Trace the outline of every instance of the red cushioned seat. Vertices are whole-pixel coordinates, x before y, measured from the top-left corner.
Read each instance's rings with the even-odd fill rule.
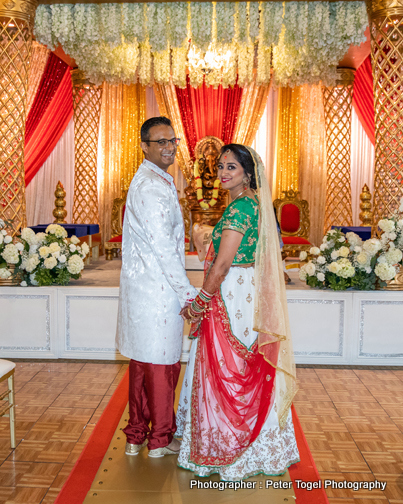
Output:
[[[297,232],[300,225],[300,211],[297,205],[292,204],[288,203],[282,206],[281,213],[281,227],[283,232],[292,234]]]
[[[292,190],[282,191],[280,198],[276,199],[273,203],[279,223],[283,242],[284,243],[283,252],[293,256],[298,256],[302,250],[308,250],[311,246],[309,239],[309,230],[310,226],[309,215],[309,206],[307,201],[301,199],[299,191]]]
[[[310,245],[310,242],[306,239],[302,237],[294,236],[282,236],[283,243],[287,245],[302,244]]]
[[[122,235],[120,235],[110,239],[107,243],[118,243],[122,242]]]

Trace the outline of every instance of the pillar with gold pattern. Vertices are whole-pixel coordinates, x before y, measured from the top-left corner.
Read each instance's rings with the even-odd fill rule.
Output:
[[[338,68],[336,84],[334,87],[323,87],[323,95],[325,116],[327,162],[327,177],[324,233],[328,232],[332,225],[352,226],[351,171],[351,120],[353,87],[355,70],[347,68]]]
[[[25,187],[24,170],[24,151],[28,74],[32,42],[32,33],[37,0],[0,0],[0,218],[6,221],[10,234],[15,235],[18,230],[26,225]]]
[[[389,216],[398,209],[400,200],[403,196],[403,55],[402,51],[403,43],[403,0],[368,0],[367,5],[370,21],[372,63],[374,86],[375,129],[375,167],[373,213],[373,234],[376,233],[378,221],[382,218]]]
[[[75,167],[73,213],[73,223],[99,223],[97,180],[97,158],[98,138],[102,93],[102,87],[93,85],[81,70],[72,70],[74,122],[75,150]]]

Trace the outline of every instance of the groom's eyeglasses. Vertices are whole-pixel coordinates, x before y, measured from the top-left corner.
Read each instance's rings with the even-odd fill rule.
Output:
[[[158,144],[161,148],[165,148],[167,147],[169,143],[173,146],[178,146],[180,142],[181,139],[179,138],[173,138],[171,139],[149,140],[145,142],[148,143],[158,143]]]

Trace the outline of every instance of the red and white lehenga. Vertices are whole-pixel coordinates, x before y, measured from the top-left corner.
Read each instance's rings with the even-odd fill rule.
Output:
[[[196,475],[205,476],[218,473],[222,480],[233,481],[242,479],[261,473],[268,475],[282,475],[289,466],[299,460],[299,456],[290,411],[286,417],[285,426],[280,430],[275,398],[276,370],[258,351],[258,333],[253,330],[255,283],[255,267],[231,267],[225,280],[211,302],[211,310],[197,329],[192,327],[193,332],[198,336],[193,342],[181,392],[177,416],[177,428],[176,437],[183,437],[178,462],[180,467],[193,471]],[[205,264],[205,274],[214,259],[214,250],[212,245]],[[279,352],[275,348],[273,343],[272,352]]]
[[[177,437],[183,437],[177,465],[202,476],[218,473],[222,480],[239,480],[257,474],[276,475],[284,473],[288,466],[298,461],[299,457],[290,410],[291,403],[296,391],[296,379],[283,270],[276,223],[270,190],[264,172],[264,166],[258,154],[251,147],[246,147],[253,158],[259,205],[259,234],[255,252],[255,267],[233,266],[210,303],[211,309],[198,327],[192,327],[191,333],[198,337],[193,343],[181,393],[177,417]],[[213,263],[215,254],[212,245],[205,262],[205,276]]]

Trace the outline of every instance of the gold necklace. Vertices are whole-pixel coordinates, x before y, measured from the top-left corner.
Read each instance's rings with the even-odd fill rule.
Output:
[[[233,199],[232,202],[239,198],[239,197],[250,189],[251,188],[246,188]]]

